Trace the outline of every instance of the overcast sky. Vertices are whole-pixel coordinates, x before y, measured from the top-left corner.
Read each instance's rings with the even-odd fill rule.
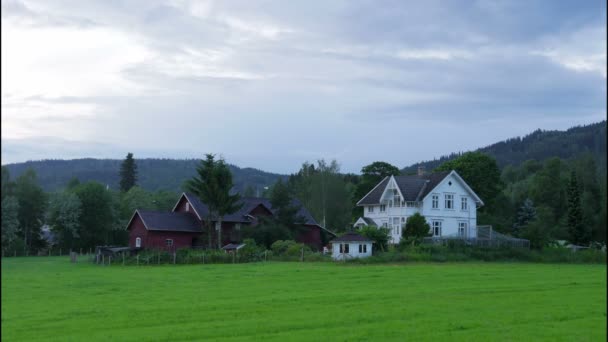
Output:
[[[556,129],[597,122],[606,118],[606,7],[604,0],[568,1],[259,1],[126,1],[2,0],[2,164],[37,159],[95,157],[123,158],[130,151],[137,157],[199,158],[209,152],[220,154],[232,164],[283,173],[296,172],[304,160],[337,159],[345,172],[359,172],[362,166],[381,159],[401,167],[452,152],[471,150],[511,137],[527,134],[537,128]]]

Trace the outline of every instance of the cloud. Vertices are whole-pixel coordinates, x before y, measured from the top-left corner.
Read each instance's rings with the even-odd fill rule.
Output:
[[[479,1],[406,3],[391,0],[380,6],[374,1],[282,2],[156,0],[119,2],[109,1],[30,0],[22,2],[12,0],[2,2],[2,136],[12,148],[5,150],[10,160],[25,160],[40,155],[35,149],[56,157],[107,155],[123,156],[126,151],[138,151],[143,155],[165,154],[193,158],[208,152],[223,153],[231,163],[279,172],[294,172],[305,159],[338,158],[345,171],[356,171],[373,160],[385,160],[400,166],[461,149],[471,149],[538,128],[563,129],[585,120],[597,121],[606,116],[606,75],[605,4],[598,2],[571,5],[564,2]],[[66,140],[47,150],[40,136]],[[424,148],[414,148],[411,142],[424,141]],[[451,130],[458,133],[437,135]]]

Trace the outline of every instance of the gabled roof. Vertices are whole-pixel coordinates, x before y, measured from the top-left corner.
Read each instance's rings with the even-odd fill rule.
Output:
[[[360,217],[355,223],[355,225],[360,222],[363,223],[368,226],[377,226],[377,224],[373,219],[366,217]]]
[[[450,174],[450,171],[444,171],[430,174],[406,176],[395,176],[387,177],[384,179],[371,191],[362,199],[356,204],[359,205],[380,204],[381,197],[387,185],[391,178],[394,178],[397,185],[404,198],[402,199],[405,201],[420,201],[446,177]]]
[[[335,243],[333,242],[372,242],[372,240],[365,237],[359,234],[352,232],[350,232],[336,238],[329,242]]]
[[[195,217],[187,213],[169,212],[147,211],[137,210],[134,215],[139,215],[146,229],[150,231],[164,231],[187,232],[201,233],[202,231],[200,224],[197,221]]]

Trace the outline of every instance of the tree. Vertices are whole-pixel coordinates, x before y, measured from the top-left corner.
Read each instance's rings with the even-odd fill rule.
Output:
[[[29,169],[17,178],[15,185],[15,196],[18,201],[20,230],[20,234],[23,239],[25,250],[34,250],[43,247],[45,243],[41,236],[41,229],[47,205],[47,198],[46,194],[38,184],[35,170]]]
[[[430,235],[431,226],[426,222],[425,217],[419,213],[415,213],[415,214],[408,217],[404,228],[403,233],[402,241],[411,242],[412,245],[417,244],[425,237]]]
[[[526,226],[520,228],[520,235],[524,238],[529,240],[531,248],[537,249],[541,249],[550,241],[554,238],[555,220],[554,222],[552,210],[546,206],[539,206],[536,211],[536,218],[528,223]]]
[[[516,220],[513,226],[513,232],[515,236],[519,236],[521,229],[527,226],[529,222],[533,221],[536,217],[536,210],[533,203],[531,199],[527,198],[523,203],[518,212]]]
[[[6,196],[2,198],[1,207],[1,212],[2,216],[1,221],[1,231],[2,247],[3,251],[11,247],[13,243],[17,238],[17,234],[19,230],[19,221],[18,217],[19,213],[19,204],[17,199],[13,196]]]
[[[273,186],[270,196],[270,200],[272,207],[275,212],[275,221],[281,225],[288,227],[292,232],[295,228],[296,223],[304,223],[304,218],[297,215],[302,206],[296,205],[293,197],[287,185],[280,179]]]
[[[211,223],[215,220],[218,240],[218,250],[222,245],[222,241],[221,237],[222,229],[221,227],[224,216],[239,210],[242,205],[239,194],[230,194],[233,187],[232,175],[228,167],[223,159],[215,160],[214,154],[207,154],[205,160],[201,160],[199,167],[197,167],[197,175],[186,182],[186,188],[191,192],[198,196],[208,207],[208,213],[207,222],[210,239],[211,239]]]
[[[124,161],[122,162],[120,170],[120,190],[125,192],[132,188],[132,187],[136,185],[137,177],[137,166],[133,158],[133,153],[128,153]]]
[[[111,241],[111,233],[116,227],[116,216],[114,200],[112,194],[106,187],[99,183],[91,181],[80,185],[73,191],[81,202],[80,229],[78,233],[80,238],[81,247],[93,247],[99,245],[108,245]]]
[[[490,210],[494,202],[494,200],[503,187],[500,171],[498,167],[495,159],[490,156],[480,152],[468,152],[455,159],[446,162],[440,165],[435,171],[445,171],[456,170],[458,174],[462,177],[477,195],[484,201],[485,205],[481,210]]]
[[[153,197],[150,193],[143,189],[137,186],[133,186],[126,192],[121,193],[120,200],[120,219],[124,221],[129,220],[133,214],[136,209],[147,210],[152,210],[156,209],[155,201]]]
[[[577,245],[585,244],[589,243],[590,234],[587,228],[583,225],[583,221],[580,197],[580,191],[575,171],[572,171],[568,185],[568,219],[567,219],[569,238],[570,242]]]
[[[15,183],[10,180],[10,173],[7,167],[2,165],[1,170],[2,173],[1,178],[1,197],[3,200],[6,196],[10,196],[13,195],[13,194]]]
[[[79,198],[73,192],[65,191],[67,192],[58,193],[53,196],[50,201],[47,217],[47,222],[50,226],[52,231],[56,233],[60,244],[67,248],[74,248],[77,246],[83,246],[76,240],[79,239],[80,221],[82,210],[82,205]]]
[[[372,226],[363,226],[359,231],[360,234],[368,238],[373,241],[373,250],[377,251],[381,251],[383,252],[388,250],[388,243],[390,239],[390,230],[387,228],[379,228]]]
[[[77,177],[73,177],[68,181],[67,186],[67,190],[72,190],[74,189],[81,184],[79,179]]]

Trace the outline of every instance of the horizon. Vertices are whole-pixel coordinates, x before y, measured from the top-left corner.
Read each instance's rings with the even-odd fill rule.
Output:
[[[511,139],[522,139],[532,134],[537,131],[546,132],[565,132],[572,129],[598,124],[608,121],[604,119],[600,121],[591,123],[573,126],[563,130],[546,130],[541,128],[537,128],[527,134],[513,137],[498,141],[491,144],[466,151],[454,151],[447,154],[418,161],[404,166],[396,165],[399,169],[404,169],[420,163],[436,160],[447,156],[452,153],[462,153],[473,152],[493,145],[497,143],[504,142]],[[2,163],[2,166],[9,165],[30,163],[31,162],[54,161],[67,161],[91,159],[96,160],[122,160],[125,158],[97,157],[80,157],[67,159],[59,158],[48,158],[7,163]],[[277,172],[270,170],[249,166],[241,166],[226,160],[227,163],[240,169],[253,169],[267,173],[276,174],[282,176],[287,176],[291,174],[297,173],[301,166],[301,164],[296,170],[285,173]],[[168,157],[148,157],[138,158],[134,155],[134,160],[163,160],[163,159],[179,161],[194,160],[201,160],[201,158],[191,157],[176,158]],[[340,170],[340,173],[345,174],[360,174],[361,170],[354,172]],[[381,160],[374,160],[362,165],[361,168],[372,163]],[[316,163],[317,160],[308,160],[303,162]],[[336,160],[338,163],[340,166],[340,161]]]
[[[495,2],[482,1],[405,3],[399,2],[309,2],[297,4],[271,0],[260,6],[247,1],[226,2],[177,0],[118,3],[85,1],[2,0],[2,165],[30,160],[96,158],[122,159],[128,150],[142,158],[193,158],[203,150],[223,156],[230,163],[285,174],[297,171],[304,161],[338,160],[344,173],[356,173],[370,160],[383,160],[399,167],[458,151],[468,151],[532,132],[536,126],[544,130],[561,130],[606,120],[606,2],[594,1],[574,3],[543,0],[533,3],[513,1]]]

